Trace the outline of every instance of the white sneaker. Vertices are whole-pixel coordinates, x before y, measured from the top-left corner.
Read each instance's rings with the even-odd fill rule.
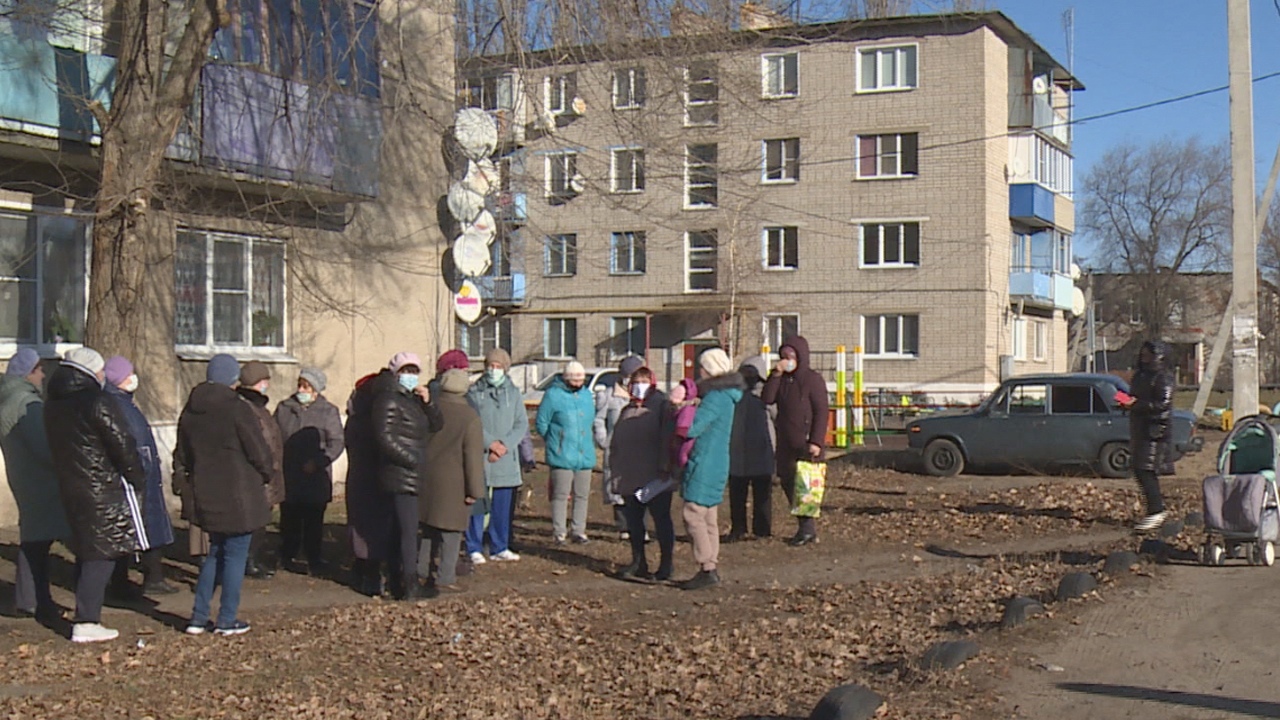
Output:
[[[518,554],[508,549],[492,556],[491,559],[495,561],[518,561],[521,559],[519,554]]]
[[[484,564],[488,561],[482,552],[472,552],[469,556],[470,560],[473,565],[479,565]]]
[[[1164,523],[1167,516],[1166,512],[1162,511],[1154,514],[1148,515],[1140,519],[1135,523],[1134,528],[1137,531],[1149,531],[1158,528]]]
[[[99,623],[76,623],[73,628],[71,640],[77,643],[88,643],[109,641],[116,639],[119,635],[119,630],[111,629],[105,627]]]

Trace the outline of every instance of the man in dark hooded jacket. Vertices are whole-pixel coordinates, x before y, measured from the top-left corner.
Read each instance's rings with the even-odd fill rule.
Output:
[[[825,379],[810,367],[808,341],[800,335],[785,339],[779,350],[780,360],[766,381],[761,396],[765,404],[777,406],[776,445],[777,473],[789,502],[794,508],[796,465],[799,460],[820,461],[823,457],[828,418],[829,403]],[[817,542],[816,519],[809,517],[798,517],[798,532],[789,543],[795,547]]]
[[[1161,341],[1148,341],[1143,344],[1139,353],[1138,366],[1131,382],[1131,399],[1126,406],[1130,413],[1131,463],[1136,477],[1145,495],[1146,515],[1134,524],[1137,531],[1155,530],[1164,522],[1166,515],[1159,480],[1159,472],[1163,455],[1161,446],[1168,436],[1172,412],[1174,381],[1166,366],[1169,349],[1167,344]]]

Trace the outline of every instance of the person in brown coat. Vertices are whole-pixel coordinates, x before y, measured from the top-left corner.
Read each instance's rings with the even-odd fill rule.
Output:
[[[420,520],[423,530],[424,548],[431,560],[431,576],[428,585],[432,594],[442,591],[458,592],[456,573],[462,535],[470,520],[472,505],[485,494],[484,464],[486,451],[481,417],[466,399],[470,379],[465,371],[450,369],[440,379],[441,394],[436,402],[443,419],[443,428],[431,434],[427,443],[422,484],[418,494]]]
[[[779,350],[780,360],[765,382],[761,397],[765,405],[776,405],[776,471],[789,502],[795,507],[795,479],[797,462],[804,460],[817,462],[824,457],[829,402],[826,383],[821,374],[811,368],[809,344],[805,338],[797,335],[784,340]],[[788,543],[793,546],[803,546],[817,541],[816,520],[809,517],[798,517],[798,532]]]
[[[269,509],[273,509],[285,500],[285,482],[283,470],[284,444],[281,429],[267,408],[270,372],[267,366],[259,361],[249,361],[241,366],[240,383],[237,391],[252,407],[262,429],[264,439],[271,452],[272,464],[271,482],[265,486],[266,501]],[[255,530],[246,567],[245,576],[254,579],[268,579],[274,575],[274,569],[263,560],[266,531],[265,526]]]

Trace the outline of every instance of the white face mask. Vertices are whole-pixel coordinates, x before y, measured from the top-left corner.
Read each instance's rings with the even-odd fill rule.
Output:
[[[118,387],[122,390],[128,393],[135,393],[139,386],[139,379],[136,373],[131,375]]]
[[[256,391],[263,395],[267,395],[269,390],[269,381],[263,381],[254,387]]]

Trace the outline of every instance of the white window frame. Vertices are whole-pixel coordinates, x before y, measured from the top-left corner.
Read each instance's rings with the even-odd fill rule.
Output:
[[[0,200],[0,214],[25,218],[29,223],[34,219],[36,223],[35,254],[35,315],[33,325],[34,339],[0,338],[0,357],[9,358],[22,346],[32,346],[61,355],[70,350],[82,346],[83,335],[87,329],[87,316],[90,296],[89,277],[91,259],[93,215],[77,212],[37,212],[30,203],[12,203]],[[78,319],[80,324],[81,342],[44,342],[44,319],[45,261],[43,248],[44,238],[39,226],[41,218],[67,218],[84,223],[82,243],[83,263],[85,274],[81,284],[80,293],[82,297],[82,316]]]
[[[801,149],[800,138],[793,138],[769,139],[763,140],[761,144],[762,153],[761,174],[761,183],[766,184],[793,184],[799,182]],[[769,157],[770,147],[775,144],[778,146],[778,151],[780,163],[776,170],[779,176],[771,179],[770,175],[773,170],[769,165]],[[791,158],[787,153],[788,147],[794,143],[795,157]]]
[[[643,147],[637,146],[625,146],[610,149],[610,184],[611,192],[615,194],[637,194],[645,191],[645,151]],[[625,153],[633,155],[630,177],[619,176],[620,155]]]
[[[609,275],[614,276],[625,276],[644,275],[647,267],[646,246],[646,231],[617,231],[611,233],[609,246],[610,262]],[[621,245],[618,241],[626,238],[626,266],[621,261],[623,256],[619,252]],[[641,264],[645,267],[636,269],[637,264]]]
[[[548,152],[545,156],[545,197],[550,198],[561,198],[578,194],[572,189],[572,180],[578,173],[577,167],[578,153],[572,150]],[[564,188],[558,188],[554,186],[553,163],[563,163]]]
[[[920,315],[914,312],[892,313],[886,313],[872,315],[864,315],[860,317],[861,344],[866,357],[881,359],[918,359],[921,344],[920,331]],[[916,343],[917,353],[911,353],[903,350],[907,347],[905,330],[907,317],[915,317]],[[886,327],[890,321],[897,322],[898,345],[896,349],[890,353],[885,350]],[[877,352],[872,352],[868,340],[867,326],[869,322],[877,323],[878,340],[880,347]]]
[[[1073,168],[1074,160],[1070,154],[1048,139],[1036,134],[1033,138],[1033,144],[1035,173],[1034,178],[1035,182],[1059,194],[1069,196],[1073,195]]]
[[[765,226],[762,230],[762,263],[765,270],[772,271],[789,272],[799,270],[798,226]],[[793,265],[787,265],[787,244],[795,245],[793,253],[797,262]],[[776,243],[778,250],[777,255],[778,263],[770,263],[771,249]]]
[[[279,238],[223,232],[182,226],[177,232],[201,235],[205,242],[205,343],[180,343],[175,345],[176,354],[184,358],[198,358],[220,353],[234,354],[239,358],[246,359],[288,357],[289,343],[289,286],[288,277],[289,255],[287,242]],[[246,305],[244,321],[248,343],[242,344],[217,343],[213,341],[214,325],[214,274],[212,270],[214,263],[214,248],[217,241],[242,243],[245,247]],[[278,346],[253,346],[253,249],[255,244],[279,245],[283,251],[282,304],[281,330],[282,344]]]
[[[644,342],[642,338],[640,348],[632,348],[630,341],[631,333],[637,329],[643,329],[646,324],[646,318],[643,314],[636,316],[610,316],[610,328],[609,361],[616,362],[632,354],[644,358],[647,353],[647,348],[643,347]],[[613,345],[618,337],[626,337],[625,348],[620,351]],[[625,323],[625,327],[619,328],[620,323]]]
[[[1027,321],[1024,317],[1015,317],[1012,324],[1011,347],[1013,358],[1018,361],[1027,361]]]
[[[714,229],[690,231],[684,232],[684,289],[686,293],[697,294],[708,294],[717,292],[719,288],[718,239],[718,231]],[[711,254],[715,261],[713,268],[692,268],[694,252]],[[691,243],[692,236],[710,233],[717,242],[710,248],[699,248],[695,250]],[[713,275],[715,282],[715,288],[694,288],[691,279],[694,275],[703,275],[708,274]]]
[[[546,76],[544,83],[544,105],[549,113],[554,116],[573,114],[572,104],[576,93],[576,72],[567,72]],[[559,94],[559,104],[555,102],[555,94]]]
[[[1031,242],[1031,234],[1023,231],[1014,231],[1011,240],[1011,251],[1010,266],[1011,272],[1026,272],[1030,268],[1031,256],[1030,246]]]
[[[923,252],[923,222],[917,219],[896,220],[863,220],[858,222],[858,260],[860,269],[915,269],[921,267]],[[886,237],[885,228],[891,226],[898,227],[898,262],[885,262]],[[866,256],[866,234],[869,227],[876,227],[879,234],[878,243],[879,253],[877,262],[868,262]],[[907,245],[907,226],[915,226],[917,239],[917,262],[912,263],[905,261]]]
[[[543,323],[544,341],[544,354],[547,359],[566,360],[576,357],[578,340],[577,317],[558,316],[545,318]],[[553,324],[560,324],[560,347],[553,349],[551,345],[551,328]],[[574,342],[574,348],[565,347],[565,329],[571,324],[573,328]],[[571,353],[565,351],[569,349],[573,349]]]
[[[513,346],[512,337],[512,319],[509,315],[500,317],[489,317],[473,325],[457,320],[458,347],[465,351],[469,359],[476,360],[482,360],[489,349],[495,347],[500,347],[510,353]],[[479,354],[472,353],[469,346],[468,337],[472,333],[479,333],[478,342]]]
[[[1070,275],[1071,271],[1072,257],[1072,239],[1071,235],[1058,231],[1054,231],[1054,272],[1061,275]]]
[[[762,99],[788,99],[798,97],[799,91],[798,53],[792,52],[785,53],[766,53],[761,56]],[[795,79],[795,88],[788,92],[786,86],[786,67],[790,63]]]
[[[795,318],[796,335],[802,334],[800,322],[800,315],[796,313],[766,313],[763,318],[765,342],[773,349],[778,349],[786,339],[783,330],[783,321],[788,318]]]
[[[544,251],[544,277],[572,277],[577,275],[577,233],[559,233],[546,236]],[[551,244],[555,242],[560,242],[561,267],[557,270],[552,269],[552,251]],[[571,255],[573,260],[571,271],[569,267],[569,259]]]
[[[1033,359],[1038,362],[1044,362],[1046,358],[1048,349],[1047,346],[1047,323],[1043,320],[1037,320],[1033,322],[1033,341],[1032,345],[1033,353]]]
[[[919,43],[896,43],[898,44],[863,46],[856,49],[856,77],[857,93],[907,92],[919,88],[920,66]],[[895,77],[890,84],[883,84],[883,73],[880,63],[880,57],[890,52],[895,55]],[[875,87],[865,87],[863,81],[863,67],[869,55],[875,58],[876,66],[875,71],[876,83]],[[908,49],[914,55],[915,77],[909,79],[904,76],[906,72],[905,53]]]
[[[719,175],[718,170],[719,162],[718,143],[696,143],[686,145],[684,156],[685,165],[684,172],[684,182],[683,205],[685,210],[700,209],[712,209],[718,207],[718,185]],[[716,162],[712,165],[697,163],[698,167],[710,167],[716,172],[713,182],[694,184],[691,179],[691,168],[695,166],[689,163],[692,155],[691,148],[696,147],[716,147]],[[706,203],[694,204],[690,202],[691,190],[696,188],[714,188],[717,197],[714,203]]]
[[[683,92],[684,126],[689,127],[711,127],[719,125],[719,105],[720,75],[718,63],[712,60],[698,61],[709,63],[716,69],[711,83],[716,89],[716,100],[692,100],[690,93],[690,68],[687,64],[683,69]],[[690,109],[703,107],[715,107],[716,119],[712,121],[695,122],[690,119]]]
[[[613,91],[612,98],[614,110],[632,110],[642,108],[648,99],[642,95],[637,98],[637,79],[645,78],[647,87],[646,69],[642,66],[632,66],[634,67],[615,68],[613,74]],[[622,91],[621,80],[625,76],[627,85],[625,95]]]
[[[861,133],[856,136],[854,146],[855,170],[855,177],[859,180],[893,180],[914,178],[919,176],[919,132],[899,132],[897,133]],[[874,137],[876,141],[875,159],[876,163],[876,173],[871,175],[863,175],[862,170],[862,138]],[[903,137],[910,135],[916,135],[916,173],[904,173],[904,162]],[[897,172],[893,174],[886,173],[884,169],[885,159],[891,156],[897,159]],[[887,138],[893,138],[896,147],[889,152],[885,152],[884,143]]]

